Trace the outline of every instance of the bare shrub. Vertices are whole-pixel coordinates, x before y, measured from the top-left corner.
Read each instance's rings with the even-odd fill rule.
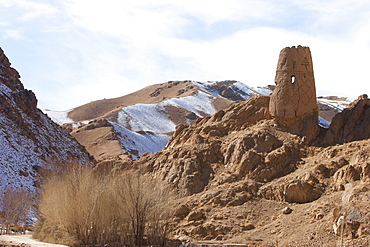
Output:
[[[170,208],[166,207],[173,196],[170,189],[155,181],[149,177],[145,177],[137,173],[131,172],[127,172],[122,175],[114,179],[114,183],[112,187],[113,191],[113,199],[118,207],[123,219],[127,219],[129,224],[125,224],[125,233],[123,237],[123,242],[127,245],[134,246],[140,246],[144,244],[151,245],[164,245],[167,236],[169,219],[171,219],[173,212]]]
[[[131,246],[135,245],[152,244],[161,245],[165,243],[168,225],[171,210],[163,209],[164,205],[169,201],[171,193],[162,186],[151,179],[132,172],[126,172],[121,175],[100,176],[92,168],[76,166],[69,166],[62,172],[50,173],[44,182],[39,207],[40,218],[36,227],[34,237],[46,241],[71,245],[80,244],[90,244],[101,245],[109,243],[118,243]]]
[[[11,225],[20,225],[18,224],[25,225],[29,211],[33,203],[33,198],[30,192],[24,189],[15,189],[10,187],[6,189],[3,197],[2,202],[4,213],[3,223],[6,225],[6,233],[11,233],[9,232]]]

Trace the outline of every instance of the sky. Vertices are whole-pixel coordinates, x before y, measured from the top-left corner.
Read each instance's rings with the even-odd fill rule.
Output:
[[[21,80],[25,87],[35,92],[39,108],[59,111],[68,110],[92,101],[126,95],[150,85],[175,80],[211,81],[238,80],[251,87],[273,85],[280,50],[286,47],[301,45],[311,47],[317,92],[318,96],[334,95],[355,98],[362,94],[370,94],[370,1],[366,0],[280,0],[103,0],[0,0],[0,46],[21,75]]]

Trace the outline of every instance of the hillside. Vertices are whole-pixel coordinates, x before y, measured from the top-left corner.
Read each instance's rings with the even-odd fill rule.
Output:
[[[15,189],[22,188],[32,192],[37,184],[38,171],[43,167],[51,167],[58,164],[64,164],[67,162],[74,162],[89,165],[94,165],[94,160],[79,143],[37,108],[37,100],[33,92],[24,88],[22,84],[18,73],[11,65],[8,59],[5,55],[2,49],[0,49],[0,152],[0,173],[1,179],[0,186],[0,190],[4,192],[6,188],[11,187]]]
[[[128,95],[119,98],[96,101],[65,112],[45,111],[54,121],[62,125],[99,161],[118,156],[123,159],[128,158],[136,159],[146,152],[153,153],[162,150],[170,139],[176,125],[181,124],[191,125],[199,118],[210,116],[218,110],[227,108],[236,101],[246,100],[252,96],[271,92],[267,89],[258,88],[254,89],[236,81],[206,82],[182,81],[173,81],[150,86]]]
[[[173,237],[186,241],[216,241],[246,243],[267,246],[278,243],[283,245],[302,246],[310,243],[314,246],[333,246],[326,243],[338,243],[340,237],[334,233],[333,225],[341,214],[348,217],[348,226],[355,227],[351,230],[347,229],[345,235],[350,237],[353,230],[354,238],[363,241],[368,238],[369,208],[361,205],[367,201],[370,189],[369,185],[368,160],[370,156],[369,130],[365,135],[355,137],[352,131],[352,139],[342,140],[336,140],[327,147],[332,132],[336,136],[355,122],[360,126],[367,123],[367,118],[354,120],[345,124],[340,119],[345,115],[360,115],[370,117],[366,106],[370,103],[368,99],[361,99],[338,115],[332,126],[342,125],[340,130],[333,127],[321,133],[315,145],[305,145],[301,137],[276,128],[276,122],[268,113],[269,96],[259,96],[218,112],[213,116],[201,120],[191,127],[179,126],[167,147],[159,153],[144,156],[133,164],[141,168],[142,172],[163,180],[172,185],[183,197],[179,199],[175,215],[176,221]],[[286,213],[286,207],[291,209],[292,213]],[[350,196],[352,204],[347,204]]]
[[[63,126],[99,161],[117,157],[124,159],[136,159],[145,153],[154,153],[163,149],[171,138],[176,126],[180,124],[191,125],[199,118],[210,116],[219,110],[225,109],[235,103],[246,100],[253,96],[270,94],[275,87],[255,88],[249,87],[240,82],[234,81],[203,82],[187,81],[171,81],[164,83],[150,86],[128,95],[117,98],[100,100],[63,112],[45,111],[53,120]],[[320,117],[320,125],[328,127],[332,118],[346,106],[350,103],[348,99],[331,97],[319,97],[318,101]]]
[[[329,129],[319,127],[317,118],[318,107],[314,104],[288,116],[287,112],[294,110],[297,102],[308,102],[299,91],[290,109],[283,96],[291,86],[294,90],[302,90],[306,87],[294,87],[289,76],[282,74],[283,79],[279,80],[280,90],[275,90],[271,96],[257,96],[233,105],[227,109],[218,111],[213,115],[199,120],[192,126],[179,125],[169,143],[160,153],[143,155],[139,160],[115,165],[126,167],[134,166],[147,176],[162,180],[173,187],[181,196],[176,203],[175,221],[173,225],[172,237],[187,242],[205,241],[242,243],[252,246],[334,246],[342,241],[364,246],[369,245],[370,231],[369,185],[370,129],[370,101],[365,94],[360,97],[332,119]],[[286,109],[280,114],[272,111],[272,106],[284,102]],[[294,74],[302,73],[302,78],[309,78],[309,72],[304,69]],[[315,91],[310,97],[311,103],[316,100]],[[297,80],[296,84],[308,83],[307,80]]]

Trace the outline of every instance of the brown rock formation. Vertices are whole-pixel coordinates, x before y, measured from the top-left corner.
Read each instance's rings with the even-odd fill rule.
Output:
[[[289,131],[295,134],[306,137],[308,143],[317,137],[319,131],[318,120],[318,109],[316,99],[316,92],[311,54],[309,48],[300,46],[294,47],[288,47],[281,50],[277,67],[275,80],[276,88],[271,96],[270,108],[269,109],[271,114],[276,120],[279,126],[285,128]]]
[[[181,194],[190,195],[201,192],[208,186],[248,179],[260,182],[266,182],[290,172],[295,169],[295,164],[300,157],[301,138],[291,134],[276,129],[268,111],[269,96],[258,96],[234,105],[228,109],[219,111],[211,117],[200,119],[192,126],[179,125],[166,148],[160,152],[152,155],[145,155],[137,162],[148,172],[155,173],[157,177],[167,181],[176,187]],[[239,203],[249,199],[244,195],[231,204]]]
[[[339,143],[351,142],[352,141],[366,139],[370,138],[370,101],[367,95],[362,95],[348,107],[334,117],[330,126],[325,136],[324,141],[324,145],[333,145]]]

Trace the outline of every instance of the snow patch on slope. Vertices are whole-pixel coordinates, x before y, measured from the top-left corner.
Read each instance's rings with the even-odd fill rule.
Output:
[[[11,93],[11,89],[4,84],[0,83],[0,92],[1,92],[8,97],[9,97],[9,93]]]
[[[162,114],[165,110],[161,104],[138,104],[122,108],[122,111],[118,113],[117,123],[122,126],[130,126],[131,130],[136,131],[141,131],[139,130],[147,131],[151,131],[157,133],[162,133],[169,132],[175,128],[175,124],[171,121],[169,119],[166,114]]]
[[[129,152],[133,150],[137,150],[139,155],[132,155],[132,159],[137,159],[145,153],[155,153],[161,151],[165,147],[169,140],[170,140],[171,136],[163,134],[157,134],[150,132],[143,132],[142,134],[131,131],[124,127],[114,122],[109,122],[112,124],[120,142],[122,144],[122,148]]]
[[[132,131],[150,131],[156,133],[165,133],[174,131],[176,126],[168,117],[166,106],[172,106],[185,109],[198,115],[199,116],[203,116],[204,114],[213,115],[216,111],[212,103],[213,97],[203,92],[198,92],[197,95],[169,99],[156,104],[138,104],[122,108],[122,111],[118,113],[117,123],[122,126],[129,126]]]
[[[234,94],[239,94],[242,100],[246,100],[253,96],[257,95],[264,94],[266,95],[271,93],[271,90],[262,88],[256,88],[250,87],[239,81],[225,81],[225,82],[230,84],[226,87],[224,86],[224,82],[215,81],[201,82],[193,81],[192,83],[197,86],[201,88],[203,90],[213,95],[218,97],[225,98],[220,94],[223,88],[224,89],[228,89],[232,90]],[[220,87],[219,85],[221,85],[221,89]]]
[[[23,137],[16,129],[9,125],[0,129],[0,141],[1,145],[0,166],[0,176],[3,182],[0,185],[0,190],[5,191],[7,186],[10,186],[15,189],[24,188],[32,192],[36,189],[33,186],[34,181],[33,176],[35,171],[31,169],[35,165],[40,165],[40,161],[34,153],[35,145],[30,140]],[[8,120],[0,115],[0,123],[4,123]],[[29,174],[28,176],[20,176],[21,172]]]
[[[238,81],[225,81],[230,83],[230,85],[223,89],[228,89],[232,90],[235,94],[238,93],[242,99],[242,100],[246,100],[253,96],[260,94],[259,92],[258,92],[254,89]],[[219,85],[220,84],[222,84],[222,82],[216,81],[200,82],[194,81],[192,83],[200,88],[205,91],[217,97],[225,98],[220,94],[221,92]]]
[[[327,129],[327,127],[328,129],[331,123],[323,118],[319,116],[318,119],[319,126],[320,126]]]
[[[73,120],[69,118],[68,117],[68,113],[72,110],[64,111],[58,111],[44,110],[43,112],[49,116],[54,122],[60,125],[62,125],[68,123],[73,123]]]
[[[199,91],[198,91],[197,95],[178,98],[174,98],[166,101],[167,105],[172,105],[177,107],[181,107],[191,112],[195,112],[198,116],[202,116],[204,113],[208,115],[213,115],[216,111],[213,105],[213,97],[203,92]]]
[[[271,89],[264,87],[257,87],[252,89],[256,90],[255,91],[263,95],[268,95],[272,93],[273,91]]]
[[[337,110],[337,112],[341,112],[342,111],[349,106],[349,104],[353,102],[353,100],[348,98],[347,98],[344,100],[333,100],[321,98],[318,98],[317,100],[318,102],[323,104],[324,105],[328,105],[328,106]]]
[[[260,94],[261,93],[257,92],[254,88],[248,86],[243,83],[239,82],[237,82],[233,85],[240,90],[239,91],[239,92],[243,92],[245,93],[240,96],[242,96],[244,100],[246,100],[253,96]]]

